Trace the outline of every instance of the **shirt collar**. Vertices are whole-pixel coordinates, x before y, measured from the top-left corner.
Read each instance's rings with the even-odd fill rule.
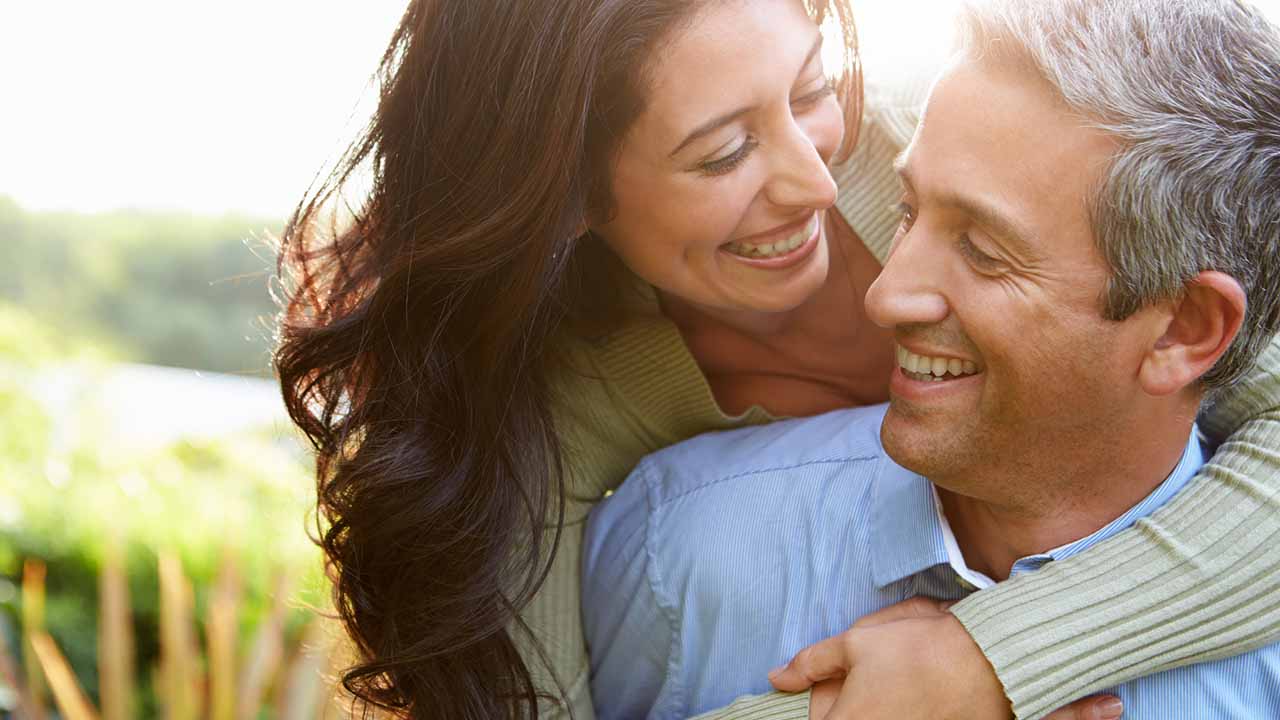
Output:
[[[886,457],[885,465],[876,482],[872,522],[873,569],[876,586],[881,588],[940,564],[950,564],[961,577],[980,588],[993,582],[968,568],[954,540],[933,486],[927,479],[898,465]],[[1014,565],[1011,575],[1034,571],[1049,562],[1073,556],[1122,531],[1153,512],[1177,494],[1191,479],[1205,462],[1204,450],[1199,437],[1198,427],[1193,425],[1188,442],[1178,463],[1167,478],[1146,497],[1114,520],[1090,535],[1040,554],[1019,559]]]
[[[933,486],[928,480],[898,465],[886,456],[875,483],[871,519],[871,534],[873,579],[878,589],[948,561],[939,514],[935,509]]]

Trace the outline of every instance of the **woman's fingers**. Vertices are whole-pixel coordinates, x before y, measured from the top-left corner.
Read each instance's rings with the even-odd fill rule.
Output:
[[[1003,720],[1012,716],[1004,691],[985,658],[959,622],[946,611],[947,603],[916,597],[863,618],[852,629],[801,650],[787,665],[770,673],[769,679],[779,691],[796,692],[818,685],[811,699],[811,719],[835,720],[972,720],[976,718]],[[1109,695],[1084,698],[1047,716],[1046,720],[1116,720],[1122,717],[1121,701]]]
[[[798,692],[808,688],[818,681],[844,676],[852,666],[853,661],[851,645],[846,642],[847,632],[819,642],[800,651],[787,665],[770,672],[769,679],[776,689],[786,692]]]
[[[1117,720],[1123,716],[1123,704],[1119,699],[1113,696],[1096,696],[1081,699],[1046,716],[1044,720]]]
[[[832,707],[827,711],[825,715],[821,716],[822,720],[855,720],[866,715],[860,713],[860,709],[857,705],[857,699],[850,693],[842,692]],[[811,713],[811,720],[815,717]]]
[[[809,720],[824,720],[834,706],[842,689],[841,680],[827,680],[816,683],[811,690],[809,709]]]
[[[924,597],[914,597],[887,607],[859,619],[849,631],[827,639],[801,650],[789,664],[770,673],[769,678],[777,690],[793,692],[804,690],[818,681],[845,675],[852,668],[854,650],[856,646],[855,631],[902,620],[916,620],[924,618],[935,618],[946,614],[946,609],[951,603]]]
[[[818,707],[811,696],[811,717],[835,720],[1008,720],[1013,716],[1003,688],[985,657],[961,624],[949,612],[939,612],[935,603],[917,603],[896,608],[904,619],[851,629],[840,635],[805,649],[787,666],[770,678],[779,690],[795,691],[804,689],[820,678],[843,677],[836,699],[826,692],[824,706]],[[1078,720],[1069,716],[1058,720]]]

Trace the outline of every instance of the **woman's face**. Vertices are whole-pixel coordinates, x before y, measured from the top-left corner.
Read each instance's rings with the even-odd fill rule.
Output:
[[[748,0],[707,3],[689,24],[657,47],[647,73],[646,106],[621,143],[612,186],[614,211],[607,223],[592,227],[636,274],[666,294],[714,312],[782,312],[800,305],[820,288],[826,277],[829,256],[822,215],[836,199],[836,186],[826,165],[844,137],[842,113],[821,64],[821,34],[798,0]]]

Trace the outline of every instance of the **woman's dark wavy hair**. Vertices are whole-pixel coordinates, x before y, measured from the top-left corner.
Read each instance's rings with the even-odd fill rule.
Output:
[[[564,517],[565,483],[548,382],[558,336],[575,328],[605,327],[616,318],[617,261],[583,227],[584,219],[609,213],[609,177],[618,141],[644,107],[644,63],[659,41],[706,0],[416,0],[410,3],[381,62],[377,113],[334,171],[302,201],[282,234],[278,268],[285,291],[275,362],[289,413],[316,448],[319,537],[335,586],[336,608],[360,655],[342,679],[359,703],[413,718],[536,718],[539,698],[557,699],[563,692],[535,687],[528,667],[513,634],[526,631],[517,616],[548,573]],[[833,18],[843,30],[847,65],[839,87],[849,121],[844,156],[851,150],[861,111],[861,79],[848,0],[827,0],[809,9],[815,19]],[[346,188],[366,170],[372,172],[372,189],[355,207],[338,212]]]

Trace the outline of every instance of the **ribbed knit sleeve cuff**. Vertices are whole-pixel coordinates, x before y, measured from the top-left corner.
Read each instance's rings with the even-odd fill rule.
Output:
[[[772,693],[764,695],[741,697],[728,707],[697,716],[694,720],[806,720],[809,716],[809,708],[810,692],[800,693]]]
[[[1041,717],[1070,701],[1129,680],[1197,662],[1230,656],[1280,640],[1280,552],[1280,539],[1280,409],[1259,414],[1232,435],[1192,483],[1164,508],[1089,551],[975,594],[951,608],[994,666],[1019,720]]]

